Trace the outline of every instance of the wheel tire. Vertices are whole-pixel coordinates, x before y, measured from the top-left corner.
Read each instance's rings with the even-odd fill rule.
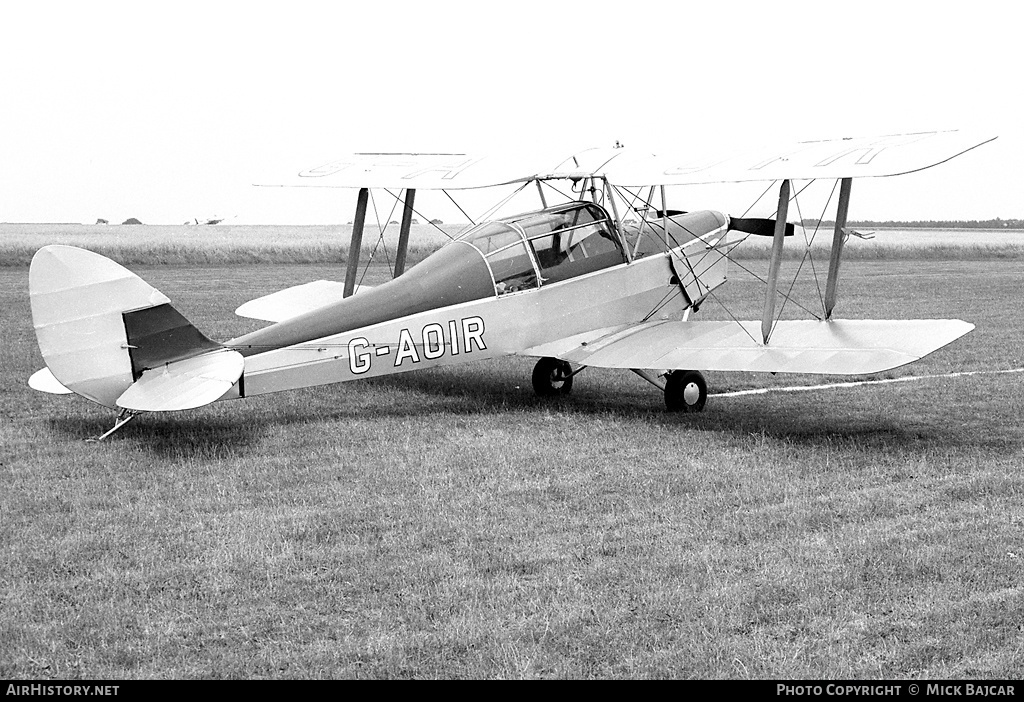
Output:
[[[532,373],[532,384],[537,395],[541,397],[550,397],[567,395],[571,392],[573,381],[571,365],[567,362],[556,358],[546,357],[538,361]]]
[[[675,371],[669,374],[666,380],[665,399],[667,410],[671,412],[699,412],[703,410],[707,399],[707,384],[703,376],[699,371]]]

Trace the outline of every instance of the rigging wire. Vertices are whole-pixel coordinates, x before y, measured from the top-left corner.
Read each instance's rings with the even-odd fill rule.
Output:
[[[452,197],[447,190],[441,190],[445,195],[467,219],[474,226],[476,225],[476,221],[467,213],[465,211]]]
[[[625,211],[629,211],[639,216],[639,227],[636,241],[633,246],[632,257],[634,261],[638,252],[640,243],[644,235],[644,227],[648,222],[636,205],[637,200],[642,200],[645,205],[645,211],[650,209],[650,200],[641,198],[643,197],[639,192],[633,193],[628,187],[622,186],[610,185],[614,192],[617,193],[625,206]],[[621,195],[621,190],[627,193],[632,197],[629,201]],[[653,198],[653,185],[650,190],[649,198]],[[628,240],[624,243],[629,244]]]
[[[697,288],[698,295],[698,299],[703,297],[711,290],[702,290],[702,286],[698,276],[687,256],[675,253],[683,244],[680,243],[674,234],[667,230],[663,223],[659,228],[665,233],[665,238],[671,240],[674,246],[670,247],[668,253],[685,264],[693,281]],[[627,200],[622,194],[617,186],[611,185],[613,195],[618,194],[624,205],[631,209],[638,214],[640,214],[633,206],[639,196],[639,192],[635,194],[624,188],[626,192],[633,196],[632,202],[627,202]],[[655,314],[661,309],[670,301],[671,297],[662,299],[655,307],[644,320],[648,319]],[[684,225],[674,222],[693,238],[690,243],[693,241],[700,241],[701,238]],[[685,282],[677,277],[679,287],[675,290],[681,294],[685,292]],[[652,227],[652,232],[656,232],[659,227],[652,221],[650,223]],[[644,202],[648,210],[651,204],[649,200]],[[698,263],[703,260],[704,256],[708,255],[711,252],[705,252]],[[653,187],[649,193],[653,197]],[[690,303],[692,306],[692,299]]]
[[[836,188],[839,184],[839,180],[834,180],[832,189],[826,202],[822,209],[821,213],[818,218],[807,249],[809,249],[813,243],[820,228],[822,220],[835,194]],[[820,281],[816,275],[812,260],[812,270],[815,274],[815,279],[819,300],[822,305],[823,312],[825,307],[824,297],[821,290]]]
[[[361,275],[357,284],[361,284],[367,273],[370,265],[379,247],[383,244],[383,248],[387,266],[391,271],[391,262],[388,254],[384,235],[387,225],[381,226],[381,222],[372,189],[368,191],[375,218],[379,232],[378,238],[364,267]],[[396,205],[393,205],[388,217],[389,222],[395,211]]]
[[[412,213],[425,220],[428,224],[432,226],[444,235],[451,241],[455,241],[456,237],[454,237],[435,223],[433,220],[427,219],[429,218],[414,207],[410,208]],[[397,196],[393,193],[387,188],[382,188],[386,193],[396,200],[395,208],[399,202],[403,202],[400,198],[400,196]],[[442,190],[446,194],[447,196],[447,192]],[[401,194],[401,190],[398,192]],[[392,212],[395,210],[393,208]]]
[[[813,240],[813,235],[810,243],[807,241],[806,231],[801,227],[805,241],[805,246],[804,253],[802,257],[784,298],[783,303],[775,320],[773,320],[772,329],[774,329],[775,325],[781,318],[786,306],[790,300],[794,288],[798,280],[804,264],[806,261],[810,260],[815,282],[819,295],[819,300],[823,302],[820,292],[820,286],[813,265],[813,259],[811,256],[810,244]],[[799,206],[798,193],[794,195],[793,200],[797,210],[797,215],[801,222],[803,221],[802,212]],[[814,316],[820,321],[821,317],[816,314]],[[810,181],[804,189],[809,186],[814,181]],[[802,188],[799,192],[803,192]]]
[[[731,254],[745,238],[736,243],[728,252],[717,249],[708,249],[697,261],[697,265],[714,250],[762,284],[767,285],[767,280],[762,277],[746,266]],[[676,248],[680,245],[678,239],[669,232],[664,232],[664,227],[661,222],[653,220],[645,220],[655,235],[661,231],[674,243]],[[777,291],[777,294],[788,300],[814,318],[821,319],[819,315],[810,309],[781,291]],[[645,199],[638,193],[634,193],[625,187],[612,186],[616,192],[623,190],[634,197],[633,202],[641,198],[648,209],[653,208],[653,204],[649,199]],[[630,206],[634,213],[640,216],[640,211],[619,194],[625,204]],[[720,299],[716,297],[716,301],[724,307],[729,315],[736,321],[736,318]],[[757,200],[760,200],[778,181],[773,181]],[[794,198],[804,191],[811,184],[809,183],[795,193]],[[695,238],[699,238],[690,231],[684,227],[681,227]],[[744,212],[745,216],[753,208],[753,204]],[[649,194],[653,198],[653,187]],[[641,237],[643,234],[643,225],[641,225]],[[778,211],[776,207],[775,216],[777,217]]]
[[[682,295],[682,289],[675,287],[670,289],[660,301],[654,305],[650,312],[641,319],[641,323],[646,322],[650,319],[676,297]]]
[[[732,312],[724,302],[715,294],[713,290],[709,290],[708,296],[710,297],[721,306],[726,313],[744,332],[756,344],[760,346],[761,342],[753,336],[736,316]]]
[[[513,198],[525,189],[531,181],[525,181],[515,190],[494,206],[485,211],[479,218],[482,220],[488,219],[494,215]]]
[[[805,251],[797,270],[789,287],[776,321],[780,319],[787,303],[794,299],[790,296],[799,276],[805,261],[809,261],[820,303],[824,312],[824,299],[821,289],[820,281],[816,273],[811,247],[820,228],[821,220],[833,198],[838,181],[834,181],[829,197],[824,206],[810,238],[808,242],[806,231],[804,231],[805,245]],[[798,199],[794,198],[799,216],[802,223],[803,218]],[[815,181],[811,181],[800,191],[801,193]],[[815,313],[811,314],[820,321],[822,317]]]
[[[673,252],[681,246],[681,245],[674,235],[662,224],[660,227],[664,233],[666,239],[670,239],[675,246],[670,247],[668,252],[670,256],[675,256]],[[680,261],[685,264],[696,284],[699,294],[701,291],[701,287],[699,279],[691,264],[686,256],[676,256]],[[625,197],[623,197],[617,186],[611,185],[612,193],[618,193],[621,201],[628,207],[632,208],[639,194],[634,194],[625,188],[626,192],[633,196],[633,201],[628,203]],[[656,313],[660,309],[668,302],[668,299],[663,299],[649,315],[645,319]],[[678,225],[691,236],[695,240],[699,240],[699,237],[683,225]],[[685,288],[683,280],[678,281],[679,286],[678,290],[681,294]],[[654,222],[650,222],[652,228],[652,232],[657,232],[657,226]],[[648,211],[651,205],[650,201],[645,201]],[[649,193],[653,197],[653,187]],[[638,210],[633,209],[633,211],[639,214]],[[641,237],[642,235],[642,225],[641,227]]]
[[[756,200],[745,210],[741,217],[745,217],[757,204],[774,186],[778,181],[772,181]]]
[[[560,189],[552,185],[549,180],[539,180],[538,182],[552,190],[562,197],[565,201],[573,201],[574,199],[560,190]]]
[[[809,314],[816,319],[821,320],[822,318],[815,312],[809,309],[791,296],[792,291],[803,265],[804,261],[809,254],[809,247],[808,247],[798,269],[790,286],[786,293],[776,290],[776,294],[783,297],[783,304],[780,308],[779,313],[772,322],[772,330],[781,318],[782,313],[787,303],[791,302],[795,305]],[[797,190],[795,188],[789,200],[797,203],[797,209],[799,213],[799,204],[798,197],[815,181],[811,180],[805,185]],[[777,205],[773,216],[777,221],[779,212]],[[756,277],[767,285],[767,281],[760,279],[760,277],[755,275]],[[773,181],[771,188],[778,181]],[[806,242],[806,233],[804,233],[805,240]]]

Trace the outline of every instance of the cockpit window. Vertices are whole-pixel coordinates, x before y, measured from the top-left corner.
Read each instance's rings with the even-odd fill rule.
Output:
[[[603,209],[593,203],[574,203],[481,225],[470,230],[459,239],[481,250],[490,266],[498,294],[514,292],[568,279],[626,262],[626,256],[614,226]]]
[[[586,205],[557,215],[561,218],[552,220],[548,232],[529,238],[540,267],[543,283],[557,282],[626,262],[626,258],[617,234],[602,210],[595,205]]]
[[[536,288],[538,283],[535,266],[523,242],[514,245],[487,256],[487,261],[491,268],[497,292],[501,294]]]
[[[522,240],[522,235],[516,228],[504,222],[499,221],[486,223],[471,230],[462,239],[471,243],[485,255],[489,254],[511,244]]]

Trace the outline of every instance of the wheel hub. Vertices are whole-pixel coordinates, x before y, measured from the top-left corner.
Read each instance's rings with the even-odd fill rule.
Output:
[[[692,406],[698,402],[700,395],[700,389],[696,383],[691,382],[686,384],[683,391],[683,398],[687,405]]]

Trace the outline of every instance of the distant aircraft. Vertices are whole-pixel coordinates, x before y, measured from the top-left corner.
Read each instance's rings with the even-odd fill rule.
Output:
[[[511,160],[459,154],[356,154],[298,174],[297,184],[360,189],[345,282],[315,281],[259,298],[238,307],[237,314],[273,323],[223,343],[209,339],[172,307],[167,297],[118,264],[90,251],[59,245],[43,247],[32,260],[29,284],[33,321],[45,367],[30,378],[31,387],[53,393],[73,392],[120,413],[110,434],[140,412],[187,410],[218,401],[510,355],[536,357],[531,383],[538,395],[566,394],[586,366],[630,369],[662,390],[669,411],[701,411],[709,392],[701,370],[858,375],[881,372],[919,359],[968,333],[974,325],[958,320],[833,320],[853,177],[893,176],[934,166],[990,140],[954,132],[932,132],[804,143],[711,162],[633,153],[624,148],[588,150],[550,168],[540,164],[527,169]],[[793,180],[836,179],[840,186],[826,287],[816,319],[783,321],[775,316],[784,239],[794,231],[787,219]],[[404,262],[416,189],[455,190],[500,185],[536,186],[540,199],[538,210],[477,224],[405,273]],[[761,320],[697,321],[691,318],[726,279],[731,252],[751,235],[773,237]],[[404,189],[406,194],[395,279],[377,287],[356,289],[355,280],[369,188]],[[668,208],[665,186],[763,180],[779,184],[775,219],[740,218],[709,210],[685,212]],[[554,205],[546,199],[559,183],[574,194]]]

